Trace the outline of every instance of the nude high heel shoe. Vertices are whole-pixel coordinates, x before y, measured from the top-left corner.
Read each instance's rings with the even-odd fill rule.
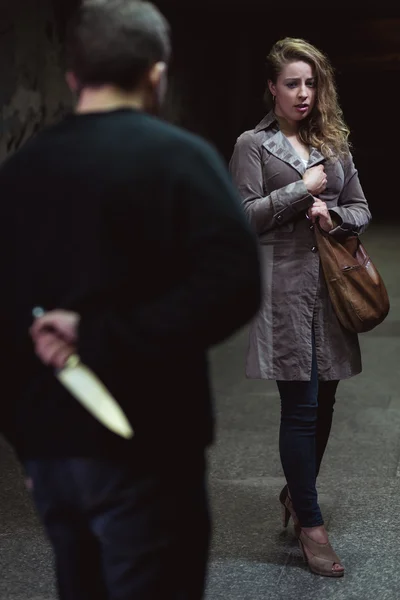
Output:
[[[344,570],[339,571],[332,568],[336,565],[341,565],[341,561],[334,551],[330,543],[329,542],[321,544],[313,540],[302,530],[300,530],[299,540],[299,544],[303,554],[305,562],[307,563],[310,570],[314,573],[321,576],[339,578],[344,576]],[[305,549],[306,548],[312,556],[307,556]]]
[[[299,537],[301,529],[299,521],[295,511],[293,505],[291,498],[289,494],[288,486],[286,485],[282,490],[279,497],[280,502],[282,506],[282,523],[284,528],[288,528],[287,527],[291,517],[292,517],[296,536]]]

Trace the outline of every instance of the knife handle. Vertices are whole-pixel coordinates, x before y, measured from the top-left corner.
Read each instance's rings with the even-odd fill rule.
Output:
[[[34,307],[32,311],[32,315],[35,319],[43,317],[45,315],[45,311],[42,307],[36,306],[38,307]]]

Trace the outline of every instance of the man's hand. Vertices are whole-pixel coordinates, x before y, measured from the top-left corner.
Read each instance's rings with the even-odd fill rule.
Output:
[[[303,179],[305,185],[310,194],[317,195],[321,193],[325,190],[327,183],[327,177],[323,165],[317,165],[306,170]]]
[[[59,369],[64,367],[69,357],[76,352],[76,344],[78,336],[78,329],[80,317],[77,313],[61,310],[55,310],[47,312],[43,317],[37,318],[30,330],[31,337],[34,343],[36,353],[43,363],[53,367]]]
[[[318,198],[314,198],[314,204],[310,207],[308,211],[308,216],[314,224],[318,218],[319,220],[319,224],[322,229],[327,232],[331,231],[334,227],[332,219],[328,209],[326,203]]]

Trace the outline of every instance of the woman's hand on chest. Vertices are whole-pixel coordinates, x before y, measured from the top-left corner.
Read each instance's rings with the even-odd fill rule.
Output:
[[[323,165],[317,165],[306,170],[303,179],[305,185],[310,194],[317,195],[321,193],[325,190],[327,183],[327,178],[324,167]]]

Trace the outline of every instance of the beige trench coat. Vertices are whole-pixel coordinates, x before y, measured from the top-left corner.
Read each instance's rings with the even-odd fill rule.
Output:
[[[302,179],[306,167],[280,129],[272,111],[255,129],[244,133],[238,138],[230,164],[231,173],[239,191],[245,211],[259,238],[263,268],[263,301],[261,310],[251,325],[245,375],[250,378],[280,380],[310,380],[312,356],[312,331],[314,327],[319,379],[323,381],[346,379],[361,372],[361,359],[358,337],[344,329],[338,321],[333,309],[322,274],[313,226],[306,216],[306,211],[314,202]],[[351,154],[344,160],[326,159],[315,149],[311,149],[307,168],[323,163],[327,177],[327,188],[320,198],[326,202],[338,225],[330,234],[338,237],[355,233],[360,234],[366,229],[371,217]]]

